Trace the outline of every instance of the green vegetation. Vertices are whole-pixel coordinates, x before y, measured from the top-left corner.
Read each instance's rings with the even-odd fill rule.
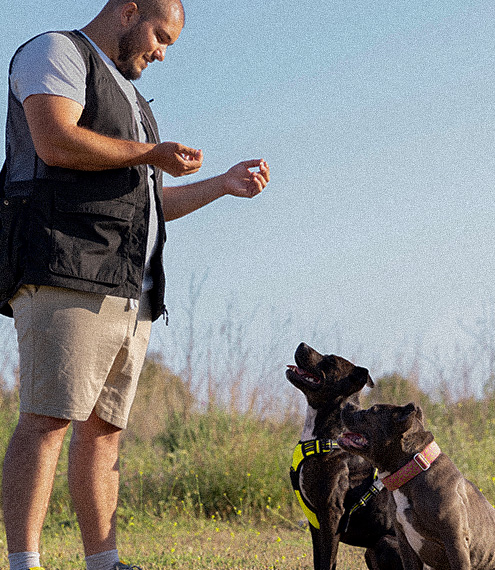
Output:
[[[156,356],[146,362],[129,428],[122,439],[121,498],[118,515],[121,551],[148,570],[165,568],[230,569],[270,568],[297,570],[312,568],[311,540],[290,485],[288,474],[292,451],[300,435],[303,418],[292,409],[271,415],[237,411],[233,407],[216,404],[213,397],[201,406],[189,383],[169,371]],[[420,390],[414,381],[395,374],[378,379],[374,390],[366,394],[366,404],[376,401],[403,403],[415,401],[422,405],[428,426],[433,432],[440,446],[454,461],[465,475],[478,485],[491,503],[495,504],[495,472],[492,461],[495,444],[495,394],[487,389],[483,399],[468,398],[454,402],[445,396],[435,400]],[[84,565],[77,525],[69,499],[66,481],[66,449],[60,462],[43,539],[43,562],[48,569],[81,569]],[[0,389],[0,444],[5,448],[17,416],[17,390],[3,385]],[[365,568],[361,549],[342,548],[340,568],[360,570]],[[5,537],[0,531],[0,567],[7,567]]]
[[[284,526],[261,524],[253,525],[194,518],[188,520],[170,521],[143,516],[137,516],[125,524],[121,521],[119,532],[119,547],[129,561],[140,564],[147,570],[164,570],[171,568],[178,570],[312,570],[311,538],[307,530],[292,530]],[[59,520],[52,517],[43,531],[42,560],[47,570],[83,570],[84,562],[77,525],[74,519]],[[346,570],[366,570],[362,550],[342,545],[339,551],[339,568]],[[8,567],[3,537],[0,533],[0,568]]]

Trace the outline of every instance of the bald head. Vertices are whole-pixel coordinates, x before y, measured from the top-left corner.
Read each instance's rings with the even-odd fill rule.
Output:
[[[177,15],[184,23],[185,17],[185,11],[181,0],[136,0],[135,3],[142,19],[150,20],[154,18],[167,19],[172,15]],[[113,12],[117,10],[121,10],[126,4],[133,3],[128,0],[108,0],[107,4],[104,7],[102,12]]]
[[[137,4],[142,18],[147,19],[151,19],[157,17],[167,19],[172,15],[179,17],[184,23],[185,17],[185,13],[181,0],[138,0]]]

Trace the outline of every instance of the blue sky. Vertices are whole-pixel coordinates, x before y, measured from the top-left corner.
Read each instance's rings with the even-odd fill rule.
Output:
[[[225,317],[227,304],[235,305],[234,318],[253,320],[253,345],[267,346],[279,334],[279,357],[289,363],[298,341],[313,339],[323,352],[337,352],[379,373],[401,366],[407,368],[417,354],[435,383],[440,366],[449,371],[458,365],[460,352],[473,361],[484,352],[466,329],[476,330],[490,319],[495,292],[494,113],[495,4],[489,0],[384,1],[342,0],[319,2],[269,0],[238,3],[221,1],[185,0],[187,24],[178,42],[168,50],[165,62],[152,64],[137,86],[153,103],[163,140],[175,140],[205,150],[204,167],[191,181],[215,175],[242,159],[263,157],[271,165],[272,181],[263,194],[250,202],[228,197],[168,226],[166,255],[171,328],[156,325],[151,347],[173,351],[174,336],[183,329],[191,276],[208,274],[197,310],[197,328],[208,332]],[[4,11],[0,25],[3,90],[0,118],[4,124],[8,60],[19,43],[44,30],[83,27],[103,5],[103,1],[45,2],[25,0]],[[292,318],[287,328],[280,325],[288,315]],[[478,372],[487,372],[484,360]]]

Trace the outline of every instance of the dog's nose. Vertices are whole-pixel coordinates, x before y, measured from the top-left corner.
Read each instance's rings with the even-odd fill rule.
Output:
[[[310,348],[306,343],[302,342],[297,348],[295,352],[295,357],[297,361],[297,357],[302,358],[309,353]]]

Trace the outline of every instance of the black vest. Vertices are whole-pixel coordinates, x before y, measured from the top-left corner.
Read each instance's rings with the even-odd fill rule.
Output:
[[[21,284],[48,285],[135,299],[139,299],[143,280],[150,205],[146,166],[90,172],[48,166],[34,153],[34,145],[15,139],[29,132],[22,106],[9,89],[9,105],[7,119],[7,147],[5,180],[0,207],[0,312],[11,316],[9,300]],[[107,136],[128,140],[138,140],[138,130],[129,101],[94,48],[81,33],[75,32],[61,32],[71,39],[83,56],[87,70],[85,106],[78,125]],[[162,256],[166,236],[162,208],[162,172],[155,168],[155,194],[159,219],[159,245],[152,261],[154,285],[151,293],[153,320],[163,314],[165,281]],[[21,149],[32,154],[32,175],[29,180],[15,181],[9,168],[13,153]],[[137,96],[150,142],[159,143],[158,128],[148,104],[137,91]]]

